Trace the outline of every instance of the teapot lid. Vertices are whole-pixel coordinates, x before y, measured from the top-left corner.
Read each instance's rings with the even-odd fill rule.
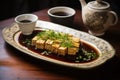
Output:
[[[88,5],[90,8],[99,9],[106,9],[110,7],[109,3],[108,3],[104,1],[99,2],[95,1],[92,1],[88,3]]]

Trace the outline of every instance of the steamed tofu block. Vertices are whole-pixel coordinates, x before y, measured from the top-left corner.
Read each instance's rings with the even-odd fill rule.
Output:
[[[51,30],[46,30],[39,33],[39,34],[32,39],[32,41],[31,45],[32,45],[39,49],[43,49],[53,52],[51,53],[55,53],[59,55],[65,56],[66,54],[71,55],[77,55],[75,54],[79,51],[80,43],[80,38],[74,37],[73,35],[64,33],[62,32],[58,32]]]
[[[68,37],[73,37],[73,35],[72,34],[68,34]]]
[[[37,36],[35,36],[32,40],[32,46],[35,46],[36,45],[36,41],[37,41],[39,37]]]
[[[76,37],[72,37],[72,41],[74,42],[78,42],[79,44],[80,40],[80,39]]]
[[[80,45],[80,43],[76,42],[74,42],[72,43],[74,47],[79,47]]]
[[[68,53],[66,54],[71,55],[76,55],[76,54],[79,50],[79,48],[73,47],[69,48],[68,49]]]
[[[60,46],[60,44],[54,43],[53,42],[51,50],[52,52],[57,54],[58,53],[58,49]]]
[[[36,48],[40,49],[44,49],[45,41],[45,40],[40,39],[36,41]]]
[[[49,39],[45,42],[45,48],[46,50],[50,50],[51,52],[51,48],[53,43],[53,41]]]
[[[58,50],[58,55],[62,55],[65,56],[67,52],[67,47],[59,47]]]
[[[59,44],[63,41],[59,40],[54,40],[54,43],[57,43]]]

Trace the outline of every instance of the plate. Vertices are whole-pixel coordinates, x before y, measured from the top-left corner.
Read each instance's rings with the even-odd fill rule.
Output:
[[[6,42],[15,48],[23,52],[24,53],[36,58],[50,62],[61,65],[71,67],[83,69],[87,69],[96,67],[104,63],[108,60],[112,58],[115,54],[115,51],[111,44],[106,41],[102,39],[91,35],[85,32],[81,31],[66,27],[67,26],[64,26],[53,23],[45,21],[38,20],[37,23],[35,30],[36,29],[40,30],[49,29],[54,30],[60,32],[68,33],[80,38],[83,41],[97,49],[100,55],[99,58],[93,61],[85,63],[71,63],[63,61],[62,61],[55,59],[49,57],[43,56],[37,53],[32,51],[25,47],[19,44],[18,39],[20,35],[21,31],[19,29],[18,25],[15,23],[14,23],[11,25],[3,29],[2,32],[3,37]]]

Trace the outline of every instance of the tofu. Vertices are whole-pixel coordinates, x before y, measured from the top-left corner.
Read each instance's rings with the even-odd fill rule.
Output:
[[[35,46],[36,45],[36,41],[37,41],[39,37],[37,36],[35,36],[32,40],[32,44],[30,45]]]
[[[68,34],[68,37],[73,37],[73,35],[72,34]]]
[[[67,47],[59,47],[58,50],[58,55],[62,55],[65,56],[67,52]]]
[[[72,48],[68,48],[68,53],[66,54],[71,55],[76,55],[76,54],[79,50],[79,48],[73,47]]]
[[[63,41],[59,40],[54,40],[54,43],[57,43],[59,44]]]
[[[76,37],[72,37],[72,41],[75,42],[76,42],[80,43],[80,39]]]
[[[45,42],[45,48],[46,50],[50,50],[51,52],[51,48],[53,43],[53,41],[49,39]]]
[[[72,41],[73,47],[68,48],[68,53],[66,54],[71,55],[77,55],[75,54],[79,51],[80,43],[80,39],[75,37],[71,37]]]
[[[61,45],[57,43],[53,43],[51,48],[53,48],[51,50],[52,52],[57,54],[58,53],[58,49],[60,46]]]
[[[40,49],[44,49],[45,41],[45,40],[40,39],[36,41],[36,48]]]
[[[76,42],[74,42],[72,43],[74,47],[79,47],[80,45],[80,43]]]
[[[76,54],[79,50],[80,43],[80,39],[76,37],[74,37],[74,36],[70,34],[66,34],[61,32],[54,32],[51,30],[47,30],[45,31],[38,36],[35,36],[32,40],[32,41],[31,45],[34,46],[39,49],[44,49],[52,52],[53,53],[64,56],[67,54],[70,55],[76,55]]]

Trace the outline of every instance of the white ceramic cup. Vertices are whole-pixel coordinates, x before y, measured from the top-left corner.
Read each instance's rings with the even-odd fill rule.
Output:
[[[33,31],[35,27],[36,23],[38,19],[38,17],[36,15],[32,14],[20,14],[22,15],[18,15],[15,19],[15,21],[18,25],[21,31],[24,35],[28,35],[32,34]]]
[[[51,21],[52,22],[64,25],[68,26],[72,24],[73,22],[76,11],[72,8],[64,6],[56,6],[58,7],[53,7],[48,10],[48,14]]]

